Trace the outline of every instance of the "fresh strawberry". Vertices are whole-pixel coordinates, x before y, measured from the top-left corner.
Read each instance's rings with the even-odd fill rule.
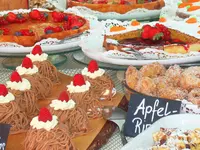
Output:
[[[33,68],[33,64],[30,58],[26,57],[25,57],[22,62],[22,67],[24,67],[28,69],[29,68]]]
[[[12,72],[12,73],[10,77],[10,81],[13,82],[22,82],[22,78],[21,77],[17,71],[16,71]]]
[[[60,93],[58,100],[64,101],[68,102],[69,101],[69,97],[66,91],[64,91]]]
[[[52,13],[52,17],[55,23],[56,22],[60,22],[64,20],[64,14],[60,12],[53,11]]]
[[[37,54],[40,55],[43,53],[42,49],[40,45],[35,45],[33,49],[32,50],[32,54],[35,55]]]
[[[63,31],[63,28],[58,26],[59,27],[55,27],[54,30],[53,28],[54,32],[59,32]]]
[[[15,22],[20,23],[26,22],[27,20],[26,16],[25,18],[20,12],[18,15],[17,13],[17,17]]]
[[[10,31],[8,28],[0,28],[0,35],[8,35]]]
[[[98,64],[95,60],[91,60],[89,64],[88,65],[88,71],[92,73],[93,73],[98,70],[99,70]]]
[[[144,32],[144,30],[141,34],[141,38],[144,39],[149,39],[149,32]]]
[[[14,12],[10,12],[6,15],[5,16],[7,21],[11,23],[15,22],[17,18],[16,14],[12,13]]]
[[[4,84],[0,84],[0,96],[4,96],[4,97],[8,94],[8,90]]]
[[[30,18],[36,20],[40,20],[41,19],[41,15],[40,11],[39,11],[35,9],[33,10],[29,13]]]
[[[0,25],[7,25],[9,22],[4,18],[6,17],[0,17]]]
[[[52,115],[48,109],[46,108],[41,108],[39,113],[38,120],[43,122],[52,121]]]
[[[164,33],[160,32],[160,30],[156,28],[152,28],[149,32],[149,38],[154,41],[157,40],[159,40],[163,38],[163,34]]]
[[[73,78],[73,85],[76,86],[80,86],[85,85],[85,81],[83,76],[80,74],[76,74]]]
[[[142,27],[142,31],[147,32],[151,30],[153,28],[151,26],[147,24],[148,25],[145,25]]]
[[[32,30],[28,29],[24,29],[20,30],[20,31],[23,36],[34,36],[34,32]]]

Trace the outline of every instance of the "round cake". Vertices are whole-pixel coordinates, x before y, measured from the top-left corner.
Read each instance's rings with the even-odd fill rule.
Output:
[[[67,37],[72,37],[80,34],[86,30],[89,29],[89,25],[88,21],[81,17],[70,13],[56,12],[57,11],[50,12],[40,11],[36,9],[32,10],[28,13],[16,13],[10,12],[0,17],[0,42],[11,42],[16,43],[20,45],[27,46],[31,46],[35,45],[35,43],[40,41],[43,39],[51,38],[55,38],[59,40],[61,40]]]
[[[163,7],[165,6],[164,0],[132,0],[134,1],[126,0],[71,0],[69,3],[69,7],[79,6],[86,7],[92,10],[105,13],[108,12],[116,12],[120,14],[124,14],[132,10],[137,9],[143,8],[149,10],[159,10]]]

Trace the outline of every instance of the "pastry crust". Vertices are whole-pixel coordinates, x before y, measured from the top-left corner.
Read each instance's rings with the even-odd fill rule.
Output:
[[[128,5],[120,4],[95,4],[83,3],[72,1],[69,2],[69,7],[81,6],[89,8],[93,10],[105,13],[108,12],[115,12],[120,14],[124,14],[134,9],[143,8],[150,10],[158,10],[165,6],[165,4],[164,0],[157,0],[157,1],[141,4]]]
[[[44,29],[49,26],[56,27],[54,26],[59,26],[65,22],[53,22],[52,18],[50,14],[52,12],[45,12],[48,13],[49,17],[47,21],[37,21],[27,20],[26,22],[19,24],[13,23],[15,24],[1,25],[0,26],[1,27],[7,27],[12,31],[10,31],[12,35],[0,35],[0,42],[9,42],[16,43],[20,45],[27,46],[32,46],[37,42],[38,42],[43,39],[51,38],[55,38],[59,40],[61,40],[68,37],[72,37],[80,34],[89,29],[89,22],[85,19],[79,16],[76,16],[84,22],[83,26],[79,27],[81,28],[70,30],[64,30],[60,32],[50,33],[52,34],[46,34],[44,33]],[[16,36],[15,37],[14,32],[20,29],[24,29],[25,28],[32,29],[35,34],[34,36]],[[75,15],[70,13],[65,13],[65,14],[70,15]],[[24,16],[27,16],[29,14],[24,14]]]

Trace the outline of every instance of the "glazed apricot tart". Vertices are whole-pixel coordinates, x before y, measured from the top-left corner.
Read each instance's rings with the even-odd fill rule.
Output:
[[[164,18],[162,18],[157,22],[142,24],[135,20],[131,22],[129,26],[124,27],[119,25],[117,26],[111,27],[104,37],[103,47],[104,46],[106,50],[117,50],[121,51],[126,52],[130,50],[142,50],[146,49],[161,50],[170,53],[178,54],[176,53],[185,54],[191,52],[200,52],[200,28],[197,22],[196,18],[191,17],[183,22],[169,21]]]
[[[89,29],[89,22],[85,19],[79,16],[69,13],[58,12],[54,11],[52,12],[48,12],[40,11],[35,9],[27,13],[20,13],[16,14],[12,12],[10,12],[0,17],[0,42],[10,42],[15,43],[28,47],[28,46],[32,46],[37,42],[41,41],[43,39],[51,38],[55,38],[59,40],[61,40],[67,37],[72,37],[80,34],[86,30]]]
[[[69,7],[80,6],[86,7],[92,10],[93,10],[105,13],[106,12],[116,12],[122,14],[124,14],[132,10],[142,8],[150,10],[158,10],[165,6],[164,0],[73,0],[69,2]]]

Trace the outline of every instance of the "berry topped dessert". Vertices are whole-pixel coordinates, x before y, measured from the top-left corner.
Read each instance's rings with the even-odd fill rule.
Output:
[[[31,126],[26,135],[25,141],[24,142],[24,146],[25,150],[34,150],[38,149],[45,150],[51,150],[49,149],[56,150],[76,150],[72,141],[68,134],[68,130],[65,128],[63,128],[63,125],[59,123],[58,117],[54,115],[51,114],[47,108],[41,108],[38,116],[34,117],[31,122],[30,125]]]
[[[112,89],[113,91],[114,85],[111,79],[106,73],[104,69],[99,68],[97,62],[95,60],[91,60],[89,64],[88,63],[88,68],[84,68],[82,71],[82,75],[84,76],[85,80],[89,81],[91,84],[92,88],[95,92],[95,93],[99,99],[99,100],[103,99],[104,100],[111,100],[111,99],[113,96]]]
[[[54,11],[52,12],[46,12],[40,11],[36,9],[32,9],[29,13],[20,13],[16,14],[12,12],[0,17],[0,34],[3,36],[0,36],[0,42],[12,42],[25,46],[32,46],[37,42],[43,39],[50,38],[56,38],[60,40],[64,39],[66,37],[70,37],[78,34],[83,32],[88,29],[89,29],[89,26],[88,21],[81,17],[73,14]]]
[[[52,100],[49,107],[50,112],[58,117],[60,121],[61,122],[66,125],[69,129],[69,133],[71,137],[73,137],[77,135],[81,135],[85,134],[88,130],[88,124],[89,124],[87,115],[85,111],[81,108],[77,106],[74,100],[69,98],[69,96],[66,91],[62,91],[57,99]]]
[[[121,26],[117,26],[111,27],[109,32],[104,36],[104,42],[103,44],[106,50],[119,50],[128,53],[127,50],[142,50],[146,49],[163,50],[169,53],[179,53],[184,54],[193,51],[197,52],[200,50],[200,46],[199,42],[200,42],[199,26],[197,22],[196,18],[189,18],[183,22],[171,21],[167,20],[162,16],[158,22],[147,23],[142,24],[134,25],[130,22],[130,26],[125,27]]]
[[[72,7],[77,6],[81,6],[89,8],[92,10],[98,11],[101,12],[116,12],[122,14],[124,14],[128,12],[129,11],[139,9],[141,8],[149,10],[149,11],[154,10],[160,10],[163,6],[164,8],[165,4],[164,0],[72,0],[71,2],[70,0],[69,6]]]

